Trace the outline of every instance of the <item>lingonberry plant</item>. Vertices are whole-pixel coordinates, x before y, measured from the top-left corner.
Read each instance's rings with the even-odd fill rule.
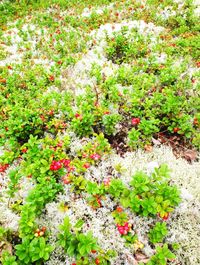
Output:
[[[76,264],[106,264],[104,265],[110,264],[110,259],[115,256],[115,252],[111,250],[109,250],[105,252],[98,246],[97,241],[94,237],[93,237],[91,232],[89,232],[86,235],[81,232],[82,227],[85,223],[81,220],[79,220],[72,228],[72,225],[71,225],[68,217],[65,217],[63,225],[60,226],[60,233],[58,236],[58,243],[63,247],[65,251],[69,256],[73,256],[76,260]],[[90,253],[97,255],[98,253],[98,257],[94,258],[94,256]]]
[[[167,261],[172,261],[174,260],[176,256],[170,251],[167,244],[164,244],[163,247],[158,246],[156,249],[156,254],[151,257],[150,261],[149,261],[145,264],[150,265],[162,264],[165,265],[169,262]],[[140,265],[144,265],[144,263],[140,263]]]
[[[169,169],[165,164],[159,167],[161,168],[156,168],[154,173],[149,176],[142,172],[139,172],[134,175],[130,184],[133,188],[129,195],[130,201],[129,207],[134,211],[145,216],[158,214],[162,217],[166,216],[168,213],[173,211],[175,206],[179,204],[180,200],[180,193],[176,186],[169,185],[169,179],[168,181],[169,173]],[[123,203],[123,198],[122,201]]]
[[[149,0],[145,2],[126,0],[121,1],[109,0],[66,1],[62,0],[30,1],[3,1],[0,5],[0,121],[0,225],[0,264],[11,265],[64,263],[75,265],[138,263],[143,259],[145,264],[152,265],[173,263],[175,249],[173,242],[168,245],[167,229],[174,225],[176,216],[173,212],[180,202],[180,191],[170,178],[169,170],[165,165],[161,165],[148,174],[142,170],[132,174],[136,166],[133,157],[141,152],[149,152],[149,157],[158,156],[153,146],[170,145],[177,156],[181,156],[192,162],[198,159],[198,151],[200,147],[199,50],[198,8],[195,1],[187,0],[180,2],[169,0],[165,1]],[[178,263],[189,263],[196,265],[199,261],[199,257],[195,257],[196,250],[184,242],[184,253],[178,252]],[[141,169],[148,154],[143,154],[136,163]],[[66,213],[67,217],[58,233],[57,224]],[[148,232],[142,233],[140,224],[144,224],[148,220]],[[154,255],[147,257],[148,248]],[[182,216],[178,216],[180,225],[181,220]],[[143,150],[135,152],[139,147]],[[65,255],[61,254],[61,246]],[[176,183],[180,184],[177,176]]]
[[[164,221],[163,223],[157,222],[153,228],[149,231],[149,236],[150,242],[155,243],[162,242],[164,238],[167,234],[168,230],[167,229],[166,224]]]

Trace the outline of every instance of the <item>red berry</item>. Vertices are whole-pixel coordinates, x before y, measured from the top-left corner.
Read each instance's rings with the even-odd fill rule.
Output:
[[[48,115],[52,116],[53,114],[54,116],[54,110],[50,110],[48,113]]]
[[[62,163],[59,161],[55,161],[53,160],[50,166],[50,170],[54,171],[58,170],[62,167]]]
[[[169,216],[169,213],[165,213],[164,216],[161,216],[159,212],[158,215],[157,213],[158,217],[162,218],[164,221],[168,220]]]
[[[78,113],[76,113],[75,116],[76,118],[82,120],[82,115]]]
[[[21,150],[23,152],[21,153],[26,153],[28,149],[26,148],[25,148]]]
[[[61,32],[59,29],[57,30],[56,31],[57,34],[61,34]]]
[[[44,234],[43,230],[42,232],[41,230],[38,234],[39,236],[43,236]]]
[[[133,126],[135,126],[139,124],[140,122],[140,118],[132,118],[131,122]]]
[[[196,118],[194,118],[193,123],[194,125],[198,125],[198,119]]]
[[[123,227],[119,227],[118,230],[121,235],[123,235],[125,231]]]
[[[82,166],[86,169],[88,169],[90,166],[90,164],[88,163],[86,163]]]
[[[63,167],[68,168],[70,165],[71,161],[68,159],[63,159],[59,161],[65,166]]]
[[[174,133],[176,133],[181,129],[177,127],[176,127],[173,129]]]
[[[58,147],[62,147],[63,145],[63,143],[62,142],[58,142],[56,146]]]
[[[95,264],[98,264],[96,265],[100,264],[100,261],[97,257],[95,260]]]
[[[122,212],[124,210],[120,207],[117,207],[116,210],[118,213]]]
[[[44,226],[40,229],[44,232],[46,231],[46,227]]]
[[[97,202],[100,208],[102,206],[101,201],[100,199],[97,199]]]
[[[3,164],[5,165],[0,164],[0,172],[5,172],[5,171],[9,166],[9,164]]]
[[[126,229],[129,228],[128,223],[127,221],[124,225],[124,226]]]
[[[95,250],[91,250],[91,253],[95,254],[97,251]]]

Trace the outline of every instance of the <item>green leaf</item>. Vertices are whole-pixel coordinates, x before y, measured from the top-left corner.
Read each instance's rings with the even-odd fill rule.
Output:
[[[84,223],[85,222],[81,219],[79,219],[75,225],[74,228],[80,229],[83,225]]]

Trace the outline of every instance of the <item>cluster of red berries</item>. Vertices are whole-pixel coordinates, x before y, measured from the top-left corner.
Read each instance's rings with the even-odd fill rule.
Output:
[[[62,165],[61,161],[57,161],[53,160],[50,166],[50,170],[55,171],[60,170],[58,169],[62,168],[63,165]]]
[[[137,126],[140,122],[140,118],[132,118],[131,122],[133,126]]]
[[[93,154],[92,155],[91,153],[90,158],[96,161],[100,159],[101,156],[99,154],[95,153]]]
[[[120,234],[123,235],[127,235],[130,229],[130,227],[127,221],[124,225],[121,225],[117,224],[117,228]]]
[[[9,164],[3,164],[5,165],[1,164],[0,165],[0,172],[5,172],[5,171],[9,166]]]
[[[34,236],[35,234],[35,237],[38,237],[43,236],[46,230],[46,227],[45,226],[40,229],[36,229]]]
[[[63,166],[68,169],[69,173],[70,172],[72,171],[76,169],[75,168],[74,166],[70,166],[71,161],[67,159],[62,159],[57,161],[53,160],[50,166],[50,170],[55,171],[56,171],[63,167]]]
[[[69,168],[70,166],[71,161],[68,159],[61,159],[60,161],[63,165],[65,168]]]
[[[66,175],[62,177],[62,180],[64,184],[70,184],[71,180],[70,178],[70,174],[66,174]]]

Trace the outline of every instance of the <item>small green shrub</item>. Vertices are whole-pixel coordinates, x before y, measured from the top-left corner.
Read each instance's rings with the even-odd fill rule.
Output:
[[[166,225],[166,224],[164,221],[163,223],[157,222],[155,226],[149,231],[149,236],[150,242],[154,243],[158,243],[163,241],[164,237],[167,235],[168,231]]]

